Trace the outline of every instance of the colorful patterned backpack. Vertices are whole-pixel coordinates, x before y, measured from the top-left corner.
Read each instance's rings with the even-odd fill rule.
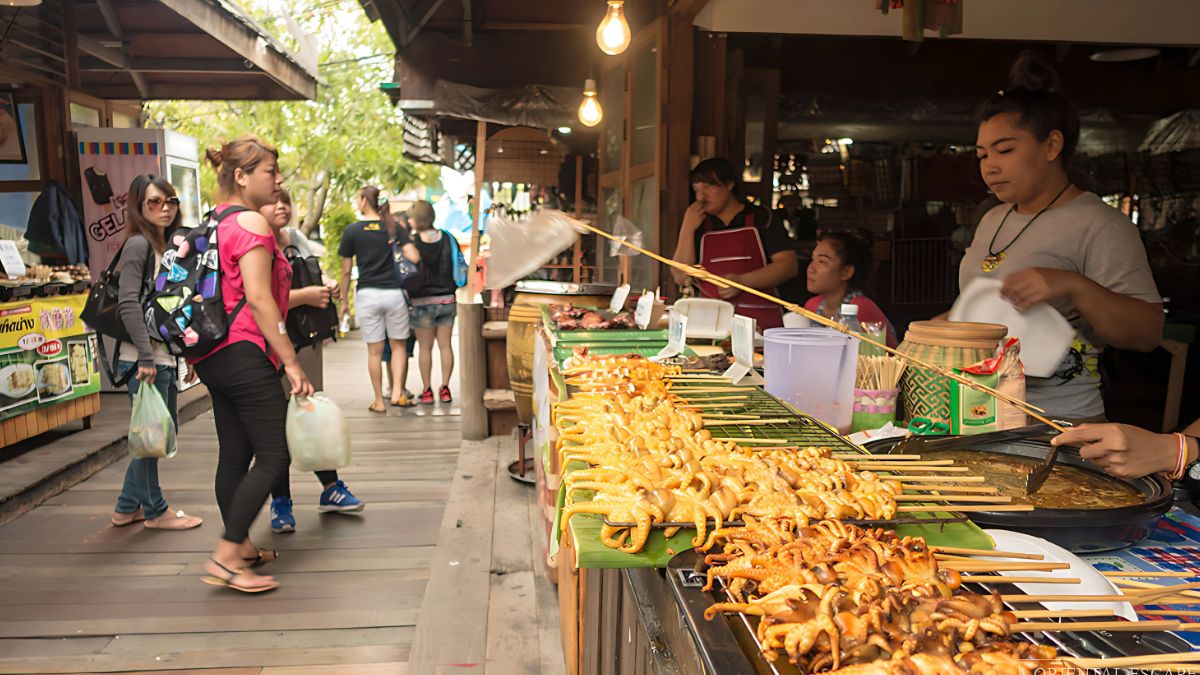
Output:
[[[247,301],[243,298],[230,313],[226,313],[221,292],[221,274],[217,232],[219,224],[230,216],[250,209],[240,206],[231,206],[220,212],[209,212],[200,226],[174,233],[164,254],[151,291],[146,298],[144,307],[146,324],[151,337],[163,342],[172,355],[195,358],[209,354],[226,339],[230,326]]]

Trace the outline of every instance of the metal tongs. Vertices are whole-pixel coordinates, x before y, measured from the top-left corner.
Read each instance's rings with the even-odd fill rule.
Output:
[[[959,449],[994,443],[1032,438],[1054,434],[1056,430],[1049,425],[1043,423],[1019,428],[974,435],[956,436],[911,436],[902,440],[891,449],[890,454],[919,454],[923,451]],[[1051,446],[1047,457],[1029,476],[1026,483],[1026,494],[1035,493],[1045,482],[1052,470],[1061,446]],[[1055,420],[1056,424],[1069,427],[1068,423]]]

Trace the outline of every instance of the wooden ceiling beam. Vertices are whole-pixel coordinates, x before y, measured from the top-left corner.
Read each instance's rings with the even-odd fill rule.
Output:
[[[413,42],[422,29],[440,8],[445,0],[427,0],[413,13],[417,18],[416,22],[405,31],[405,41],[403,46],[407,46]],[[403,4],[401,3],[401,7],[403,10]]]
[[[109,0],[95,0],[97,8],[101,14],[102,18],[110,33],[118,41],[124,44],[124,34],[116,13]],[[141,98],[147,98],[149,90],[144,78],[138,73],[127,68],[123,69],[129,74]],[[127,46],[122,46],[120,50],[125,62],[129,62],[129,55]]]
[[[135,58],[119,65],[105,59],[96,58],[88,62],[80,63],[81,71],[97,72],[130,71],[144,73],[195,73],[261,75],[253,66],[248,68],[245,60],[196,58]]]
[[[488,21],[480,24],[480,30],[503,31],[523,30],[542,31],[569,31],[594,29],[594,27],[580,23],[545,22]]]

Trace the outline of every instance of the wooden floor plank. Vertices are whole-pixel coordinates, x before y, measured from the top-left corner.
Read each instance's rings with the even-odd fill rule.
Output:
[[[212,413],[203,414],[181,427],[179,455],[160,463],[160,480],[170,505],[206,519],[203,527],[185,532],[152,531],[139,525],[118,529],[108,523],[126,465],[121,460],[0,529],[0,673],[202,672],[208,675],[296,675],[346,673],[404,673],[459,457],[461,435],[456,405],[390,411],[387,416],[368,415],[363,398],[365,346],[349,339],[326,349],[326,390],[342,407],[352,429],[353,463],[338,474],[368,505],[362,514],[319,514],[316,509],[321,487],[310,473],[292,471],[290,478],[298,528],[294,534],[270,534],[265,508],[251,531],[259,546],[281,549],[281,559],[263,570],[279,577],[283,587],[265,595],[249,596],[201,583],[203,564],[223,528],[212,496],[217,449]],[[110,420],[124,396],[106,397],[99,420]],[[84,452],[75,433],[55,452]],[[0,480],[15,476],[5,464]],[[127,427],[126,418],[108,426]]]

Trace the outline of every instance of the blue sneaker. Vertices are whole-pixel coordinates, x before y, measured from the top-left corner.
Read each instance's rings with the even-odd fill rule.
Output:
[[[356,512],[364,509],[365,503],[354,496],[345,485],[343,481],[338,480],[335,484],[323,492],[320,497],[320,503],[318,510],[322,512]]]
[[[271,530],[275,533],[289,533],[295,531],[295,520],[293,514],[293,506],[291,497],[277,497],[272,500],[270,509],[271,519]]]

